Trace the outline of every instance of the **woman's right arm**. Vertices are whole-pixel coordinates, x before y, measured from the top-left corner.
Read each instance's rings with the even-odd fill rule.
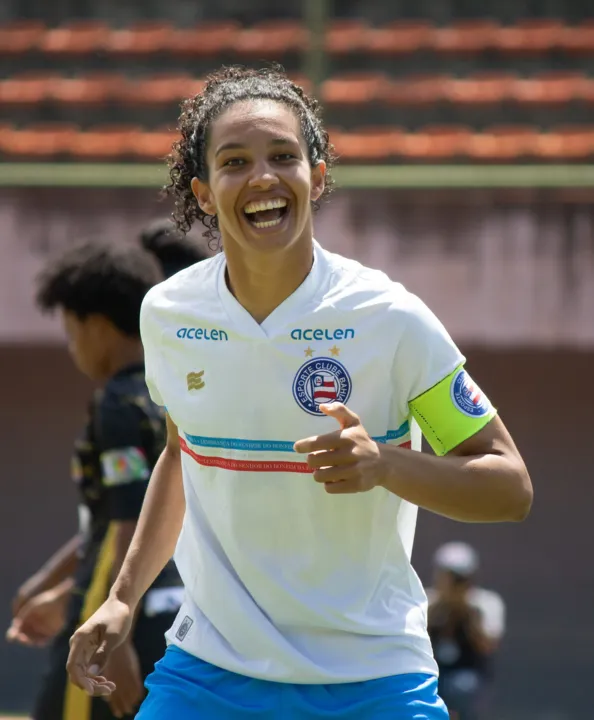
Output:
[[[130,630],[135,612],[142,597],[173,555],[182,526],[185,509],[178,430],[174,423],[167,416],[167,444],[152,473],[137,526],[124,562],[106,601],[93,616],[82,625],[72,637],[67,667],[72,682],[92,695],[105,696],[113,693],[114,685],[103,678],[100,674],[112,650],[124,641]]]

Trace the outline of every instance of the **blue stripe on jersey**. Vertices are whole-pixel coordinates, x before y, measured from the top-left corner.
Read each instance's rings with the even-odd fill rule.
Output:
[[[193,445],[201,447],[228,449],[261,452],[294,452],[293,448],[294,442],[268,440],[257,440],[234,438],[213,437],[199,436],[184,433],[187,440]],[[409,433],[409,424],[407,420],[396,430],[388,431],[386,435],[372,438],[375,442],[385,443],[389,441],[401,438]]]

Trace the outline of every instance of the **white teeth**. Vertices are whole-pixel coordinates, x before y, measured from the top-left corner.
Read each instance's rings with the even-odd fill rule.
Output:
[[[243,210],[247,214],[252,214],[261,211],[269,210],[286,207],[287,205],[287,200],[283,198],[277,198],[264,201],[256,201],[248,203]]]
[[[253,226],[260,229],[261,228],[273,227],[281,223],[283,218],[279,218],[277,219],[272,221],[260,222],[252,222]]]

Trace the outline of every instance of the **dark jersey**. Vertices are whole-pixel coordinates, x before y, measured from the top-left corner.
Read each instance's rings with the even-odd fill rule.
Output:
[[[72,475],[79,488],[81,498],[79,508],[80,529],[84,542],[75,579],[78,602],[72,602],[72,614],[88,616],[105,597],[110,584],[115,550],[113,533],[109,529],[111,521],[138,520],[151,472],[164,446],[166,429],[163,410],[151,401],[144,379],[144,366],[137,364],[123,369],[111,378],[103,389],[96,392],[90,405],[87,425],[83,434],[76,444],[72,462]],[[179,587],[181,582],[172,560],[155,581],[152,588]],[[88,601],[84,612],[84,598]]]

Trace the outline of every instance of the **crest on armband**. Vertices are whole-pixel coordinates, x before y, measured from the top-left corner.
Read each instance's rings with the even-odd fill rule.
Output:
[[[490,402],[471,378],[465,370],[462,369],[452,378],[450,391],[451,399],[456,408],[466,416],[478,418],[483,416],[490,412],[491,408]]]

